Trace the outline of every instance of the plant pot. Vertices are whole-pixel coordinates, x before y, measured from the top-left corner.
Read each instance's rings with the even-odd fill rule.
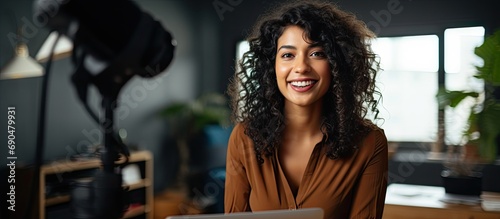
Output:
[[[219,125],[206,125],[203,129],[205,140],[205,146],[208,147],[227,147],[228,142],[230,135],[232,131],[232,127],[223,127]]]
[[[442,182],[446,193],[451,194],[463,195],[478,196],[482,193],[482,173],[476,172],[470,176],[459,176],[451,174],[449,170],[444,170],[441,174]]]

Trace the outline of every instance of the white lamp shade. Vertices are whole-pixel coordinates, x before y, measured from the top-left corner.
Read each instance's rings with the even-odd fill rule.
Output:
[[[56,60],[70,56],[73,49],[73,44],[71,40],[67,37],[65,35],[61,35],[53,52],[53,60]],[[48,61],[48,60],[50,56],[51,50],[57,38],[58,34],[56,31],[54,31],[50,33],[48,37],[45,41],[35,57],[37,61],[42,63]]]
[[[42,76],[44,72],[44,68],[41,65],[28,55],[28,49],[26,44],[21,43],[17,45],[16,50],[15,56],[1,69],[0,74],[0,80],[9,79],[13,79]]]

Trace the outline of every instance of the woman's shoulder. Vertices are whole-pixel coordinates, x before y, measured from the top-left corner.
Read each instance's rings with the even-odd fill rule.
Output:
[[[387,146],[387,139],[385,134],[384,129],[371,122],[367,122],[367,133],[364,138],[363,141],[363,145],[374,145],[377,147],[382,147]]]
[[[228,146],[228,156],[235,157],[240,157],[240,159],[244,160],[255,159],[255,156],[253,146],[253,142],[250,137],[245,134],[245,127],[243,124],[239,123],[235,124],[229,139]]]
[[[236,135],[240,136],[245,134],[245,125],[242,123],[236,123],[234,126],[234,127],[232,131],[232,135]]]
[[[245,130],[246,128],[244,124],[242,123],[239,123],[235,124],[230,137],[230,141],[235,142],[239,142],[248,143],[243,145],[249,145],[247,144],[251,142],[250,136],[246,135]],[[238,145],[240,145],[239,143]]]
[[[367,128],[368,132],[367,131],[368,135],[374,135],[372,134],[379,135],[384,135],[385,137],[384,131],[385,130],[370,120],[366,119],[368,120],[364,120],[363,125]]]
[[[385,133],[384,129],[374,124],[371,126],[369,126],[369,135],[376,135],[378,137],[385,137]]]

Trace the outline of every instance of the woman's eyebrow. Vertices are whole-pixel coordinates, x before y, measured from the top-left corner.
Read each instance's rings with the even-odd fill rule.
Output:
[[[282,46],[278,48],[278,51],[282,49],[292,49],[296,50],[297,48],[295,46],[289,45],[282,45]],[[313,43],[309,45],[308,48],[323,47],[318,43]]]
[[[297,48],[295,46],[289,45],[282,45],[282,46],[278,48],[278,51],[282,49],[292,49],[296,50]],[[308,47],[308,48],[323,47],[318,43],[312,43],[314,44],[310,44]]]
[[[296,47],[291,45],[282,45],[282,46],[278,48],[278,51],[282,49],[296,49]]]

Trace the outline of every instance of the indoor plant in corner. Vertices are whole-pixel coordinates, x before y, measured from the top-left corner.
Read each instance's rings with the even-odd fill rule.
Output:
[[[223,192],[214,193],[206,191],[208,183],[212,183],[209,187],[218,186],[218,191],[223,191],[225,176],[225,158],[227,149],[227,145],[232,129],[230,125],[230,110],[228,100],[222,93],[206,93],[191,101],[175,102],[163,108],[160,114],[167,120],[172,131],[172,134],[176,140],[181,162],[177,182],[182,189],[187,189],[187,194],[192,201],[195,208],[207,213],[223,212]]]
[[[232,130],[230,124],[230,110],[228,100],[222,93],[210,92],[204,94],[193,100],[189,101],[178,101],[170,104],[160,110],[160,115],[167,120],[171,134],[175,140],[179,151],[180,161],[180,167],[177,181],[181,186],[189,184],[193,176],[214,166],[221,165],[225,165],[225,159],[220,158],[225,156],[227,143],[230,134]]]
[[[475,170],[475,165],[483,163],[491,163],[497,158],[498,138],[500,134],[500,102],[495,96],[494,92],[499,89],[500,83],[500,31],[496,31],[493,35],[486,38],[481,46],[475,48],[475,54],[484,60],[484,64],[480,67],[476,66],[477,72],[473,77],[484,80],[484,92],[466,91],[468,90],[456,91],[450,91],[441,89],[437,95],[440,108],[449,107],[454,108],[466,99],[472,98],[474,102],[470,109],[470,113],[467,124],[463,134],[465,145],[457,151],[452,147],[448,148],[448,158],[445,162],[446,169],[442,172],[443,183],[447,193],[453,193],[467,195],[480,195],[481,191],[481,173]],[[460,185],[455,184],[458,180]]]

